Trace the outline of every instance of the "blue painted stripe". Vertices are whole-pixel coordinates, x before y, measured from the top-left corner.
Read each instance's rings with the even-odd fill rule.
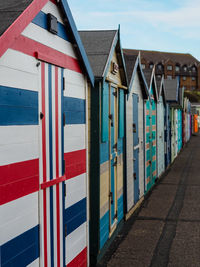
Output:
[[[54,179],[53,178],[53,137],[52,112],[52,67],[49,63],[48,65],[48,81],[49,89],[48,87],[49,93],[49,157],[50,175],[50,180]],[[53,214],[53,189],[54,188],[50,187],[50,234],[51,252],[51,266],[53,267],[54,265],[54,233]]]
[[[67,124],[85,124],[86,120],[85,104],[85,100],[83,99],[74,98],[70,97],[64,97],[64,104],[65,122]]]
[[[109,211],[108,211],[101,217],[100,222],[100,249],[102,249],[102,248],[108,239],[109,237]]]
[[[47,14],[43,13],[45,12],[40,11],[36,17],[32,20],[32,24],[33,23],[42,28],[46,30],[48,30],[48,25]],[[69,42],[70,42],[69,36],[67,35],[65,26],[62,23],[58,22],[58,31],[57,36],[58,36],[63,39]]]
[[[64,166],[65,166],[64,161],[64,127],[63,123],[64,119],[63,120],[64,110],[63,105],[64,101],[64,97],[63,93],[64,85],[63,80],[64,70],[62,67],[61,72],[61,140],[62,162],[62,175],[66,174],[63,172],[65,171]],[[62,185],[62,195],[63,215],[63,266],[66,266],[65,261],[65,229],[64,225],[65,225],[64,221],[65,203],[65,182],[63,182]]]
[[[124,139],[123,138],[119,138],[118,141],[117,145],[118,155],[122,154],[124,149],[124,144],[123,146]]]
[[[109,160],[109,142],[104,142],[106,143],[101,143],[100,146],[100,164],[101,164]]]
[[[27,90],[15,88],[10,87],[0,86],[0,125],[2,126],[13,125],[37,125],[38,123],[38,92]]]
[[[19,266],[21,267],[26,266],[35,260],[39,257],[39,227],[38,225],[33,228],[27,231],[11,240],[4,244],[0,247],[1,254],[0,255],[0,264],[2,267]]]
[[[68,235],[76,229],[82,224],[85,222],[86,222],[86,198],[85,198],[81,200],[65,210],[64,219],[65,217],[64,222],[65,220],[64,224],[66,224],[67,230],[67,235]]]
[[[118,201],[118,223],[122,220],[124,215],[123,206],[123,193],[118,199],[117,203]]]

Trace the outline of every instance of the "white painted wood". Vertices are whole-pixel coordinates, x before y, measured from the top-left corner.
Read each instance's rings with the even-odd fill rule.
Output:
[[[47,14],[50,13],[56,17],[58,21],[59,22],[63,24],[63,20],[61,16],[60,11],[56,6],[55,4],[50,1],[48,1],[46,5],[43,7],[41,11]]]
[[[38,225],[38,193],[36,192],[20,198],[0,206],[0,245],[4,244],[9,241],[25,232],[25,231],[29,230],[37,225]]]
[[[30,160],[32,159],[39,158],[39,130],[37,125],[35,126],[1,126],[0,129],[0,165],[5,165],[13,163]]]
[[[35,58],[20,52],[9,48],[3,55],[0,59],[0,66],[4,66],[12,69],[19,70],[23,72],[34,74],[38,74],[38,67],[36,66],[37,62],[37,61]]]
[[[85,90],[84,77],[81,73],[77,73],[77,72],[71,70],[65,69],[64,72],[65,81],[65,85],[64,96],[68,97],[72,97],[76,98],[85,99],[86,97]]]
[[[84,124],[75,124],[73,125],[66,125],[64,128],[64,151],[65,153],[74,151],[81,150],[86,148],[86,140],[85,142],[86,135],[85,133],[86,129],[86,125]]]
[[[139,96],[138,111],[138,119],[139,135],[138,133],[139,139],[139,144],[140,148],[139,153],[139,179],[140,199],[144,194],[144,124],[144,114],[143,116],[144,108],[144,103],[143,99],[142,90],[139,79],[138,73],[136,72],[135,78],[133,82],[133,93],[135,93]]]
[[[74,58],[76,58],[76,56],[75,52],[71,43],[61,38],[60,37],[49,32],[47,30],[40,27],[35,24],[31,23],[30,23],[22,33],[22,35],[27,37],[38,42],[43,44],[56,50],[61,52]]]
[[[86,223],[85,223],[80,226],[74,231],[69,235],[66,238],[66,264],[70,263],[86,246]]]
[[[39,258],[37,259],[28,265],[26,266],[29,267],[39,267]]]
[[[11,68],[3,66],[0,66],[0,77],[1,77],[0,81],[0,85],[5,86],[22,89],[34,91],[38,91],[38,78],[36,74],[34,74]]]
[[[71,206],[81,200],[86,197],[86,174],[82,174],[80,175],[75,177],[68,180],[66,180],[66,193],[65,204],[65,208],[67,208]]]

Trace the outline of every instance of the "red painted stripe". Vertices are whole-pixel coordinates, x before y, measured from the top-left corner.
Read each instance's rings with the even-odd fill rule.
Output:
[[[82,250],[80,254],[78,254],[68,265],[67,263],[67,267],[87,267],[87,246],[86,248]]]
[[[86,149],[83,149],[85,150],[81,150],[67,153],[64,154],[65,166],[65,168],[66,178],[69,179],[84,173],[86,172]]]
[[[55,134],[56,158],[56,175],[58,178],[59,174],[59,129],[58,131],[59,126],[58,115],[59,117],[58,110],[58,69],[59,68],[55,67]],[[57,184],[56,187],[56,200],[57,218],[57,266],[60,267],[60,207],[59,188],[59,184]],[[64,178],[66,178],[65,175]]]
[[[78,60],[71,57],[54,49],[40,43],[24,36],[20,35],[15,41],[11,47],[13,49],[21,52],[33,57],[36,57],[41,60],[64,68],[72,70],[79,73],[82,73]]]
[[[39,12],[48,1],[49,0],[33,0],[33,1],[22,13],[14,22],[3,34],[0,38],[0,57],[4,54],[9,47],[11,47],[12,43],[16,41],[15,40]]]
[[[42,90],[42,112],[44,116],[42,120],[42,143],[43,167],[43,182],[46,182],[46,121],[45,114],[46,116],[45,107],[45,63],[42,62],[41,64],[41,68]],[[43,193],[43,206],[44,228],[44,267],[46,267],[48,266],[47,253],[47,211],[46,194],[46,190],[44,190]]]
[[[25,161],[2,166],[0,166],[0,205],[4,204],[22,197],[37,191],[39,190],[39,159],[32,159],[34,160]]]
[[[62,182],[66,180],[66,176],[64,176],[57,178],[53,179],[41,184],[42,185],[40,185],[42,190],[43,190],[52,186],[57,185],[57,184]]]

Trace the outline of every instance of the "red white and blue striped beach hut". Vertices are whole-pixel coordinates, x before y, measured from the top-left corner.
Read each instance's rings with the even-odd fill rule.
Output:
[[[0,5],[1,12],[0,35],[0,266],[32,266],[56,267],[73,266],[87,266],[88,239],[87,234],[87,193],[88,189],[87,160],[87,92],[94,79],[88,60],[79,37],[73,18],[66,0],[55,1],[51,0],[13,0],[11,1],[3,1]]]

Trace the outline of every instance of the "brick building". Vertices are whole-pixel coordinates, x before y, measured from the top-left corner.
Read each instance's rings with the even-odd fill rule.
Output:
[[[156,74],[157,78],[161,78],[164,73],[164,79],[173,79],[176,77],[180,77],[180,87],[186,90],[200,90],[200,62],[190,54],[174,53],[154,51],[139,50],[129,49],[123,49],[124,53],[127,54],[137,55],[140,51],[141,57],[141,61],[143,69],[153,68],[154,65],[156,65]]]

